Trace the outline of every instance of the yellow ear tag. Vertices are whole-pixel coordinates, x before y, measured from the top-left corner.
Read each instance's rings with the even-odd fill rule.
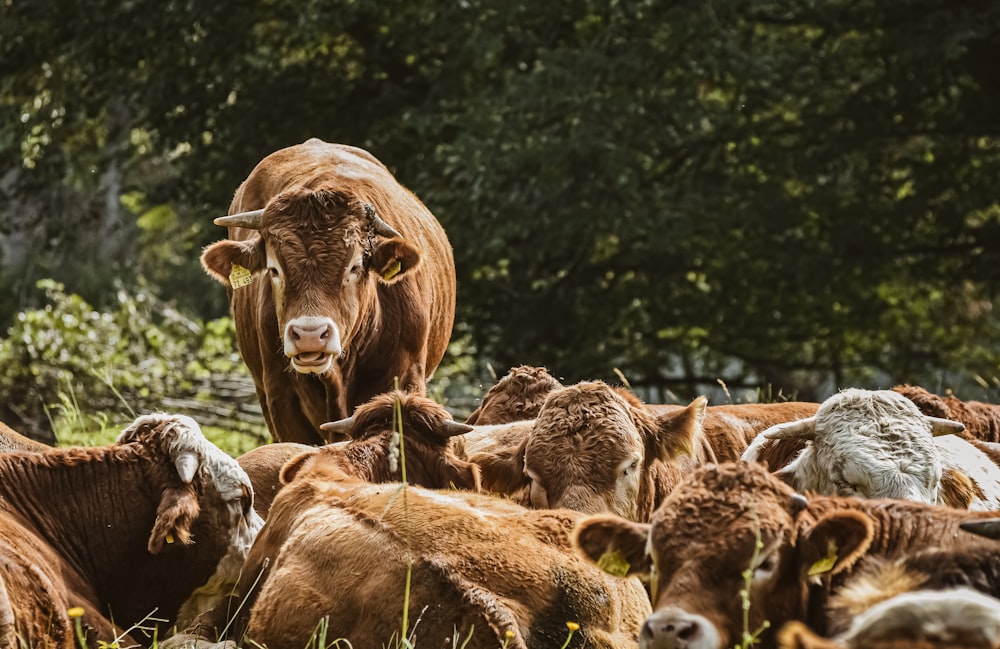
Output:
[[[387,281],[391,279],[397,275],[401,270],[401,264],[398,259],[394,259],[392,263],[388,265],[382,274],[383,279]]]
[[[235,289],[246,286],[252,283],[253,279],[253,275],[248,269],[237,264],[232,264],[231,272],[229,276],[230,286]]]
[[[597,563],[598,567],[605,572],[614,576],[623,577],[627,576],[630,569],[630,565],[620,550],[606,551],[600,558]]]
[[[835,543],[830,543],[828,553],[825,557],[816,561],[809,569],[808,574],[810,576],[817,576],[829,572],[835,566],[837,559],[837,549]]]
[[[171,533],[167,533],[165,537],[165,540],[167,544],[171,544],[175,542],[175,540],[172,534]]]

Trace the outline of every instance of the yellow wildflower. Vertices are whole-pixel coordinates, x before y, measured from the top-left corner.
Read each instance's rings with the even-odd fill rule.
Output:
[[[85,612],[84,608],[78,606],[76,607],[72,607],[67,610],[67,615],[71,618],[78,618],[83,616]]]

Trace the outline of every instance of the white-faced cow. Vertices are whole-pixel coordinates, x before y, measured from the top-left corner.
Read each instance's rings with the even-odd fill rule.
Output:
[[[151,642],[135,626],[158,630],[160,638],[176,623],[184,626],[231,591],[254,537],[264,522],[253,511],[250,481],[234,460],[208,442],[193,419],[177,415],[146,415],[133,422],[114,445],[82,448],[55,448],[44,452],[0,453],[0,636],[15,635],[21,647],[75,647],[78,643],[70,609],[81,609],[81,630],[89,647],[117,640],[120,646]]]
[[[760,638],[765,646],[774,646],[774,633],[790,620],[801,620],[824,636],[827,632],[826,610],[831,594],[868,561],[896,559],[928,547],[955,548],[982,541],[960,527],[969,520],[993,516],[911,501],[814,496],[808,500],[756,462],[739,462],[701,467],[684,479],[645,524],[607,515],[594,516],[582,522],[575,535],[580,550],[591,559],[624,575],[649,575],[654,612],[643,625],[640,642],[641,648],[726,649],[741,641],[744,631],[752,632],[770,623]]]
[[[452,250],[443,228],[416,196],[399,184],[384,165],[363,149],[313,140],[277,151],[260,162],[236,192],[228,215],[214,222],[229,227],[229,238],[207,247],[201,258],[206,271],[228,287],[240,351],[255,381],[264,416],[274,440],[314,444],[324,443],[319,424],[348,417],[356,406],[396,386],[418,394],[425,394],[425,381],[440,362],[449,341],[454,318],[456,278]]]
[[[830,495],[856,496],[870,498],[900,498],[986,511],[1000,509],[1000,468],[985,454],[968,441],[950,434],[962,431],[962,423],[924,415],[910,400],[895,391],[847,389],[824,401],[815,417],[777,425],[763,432],[744,453],[743,460],[763,461],[795,488]],[[780,468],[768,454],[774,453],[786,458],[791,454],[773,450],[782,443],[799,447],[803,442],[805,447],[786,465]]]
[[[637,579],[614,579],[574,554],[570,536],[581,515],[570,511],[532,511],[500,498],[460,491],[436,491],[413,486],[362,483],[344,473],[338,464],[319,454],[302,463],[291,462],[283,473],[288,482],[277,495],[265,527],[252,548],[230,607],[221,605],[201,618],[168,646],[188,646],[198,638],[231,640],[242,646],[307,647],[322,621],[327,639],[342,639],[355,649],[378,649],[395,643],[431,647],[546,649],[561,646],[568,636],[567,622],[578,624],[571,646],[610,649],[634,646],[642,620],[650,612],[648,596]],[[401,638],[403,610],[408,604],[409,629]]]

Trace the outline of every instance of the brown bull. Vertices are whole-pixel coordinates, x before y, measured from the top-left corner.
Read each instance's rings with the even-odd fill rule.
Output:
[[[425,381],[439,363],[447,347],[454,320],[456,282],[453,254],[443,228],[418,198],[398,183],[384,165],[363,149],[313,140],[275,152],[260,162],[236,192],[228,215],[214,221],[229,228],[229,238],[207,247],[201,258],[206,271],[227,286],[241,354],[254,378],[266,422],[275,440],[316,444],[324,442],[319,424],[348,417],[356,406],[397,385],[405,390],[424,395]]]

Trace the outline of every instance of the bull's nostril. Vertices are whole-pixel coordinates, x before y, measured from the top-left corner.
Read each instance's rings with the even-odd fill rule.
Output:
[[[683,640],[692,640],[697,634],[698,629],[696,624],[692,622],[686,622],[686,623],[679,625],[676,633],[677,637]]]
[[[332,333],[332,327],[327,326],[325,330],[320,334],[320,340],[325,341],[329,339]]]
[[[650,639],[654,637],[654,633],[653,626],[650,621],[646,620],[642,626],[640,632],[640,636],[645,638]]]

